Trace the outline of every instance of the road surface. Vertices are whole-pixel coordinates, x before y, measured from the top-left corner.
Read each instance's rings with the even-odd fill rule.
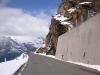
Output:
[[[26,67],[24,69],[20,69],[16,74],[17,75],[100,75],[100,72],[98,72],[95,70],[84,67],[77,65],[65,62],[51,58],[39,55],[35,55],[31,54],[28,56],[30,57],[28,62],[26,66],[27,67],[23,66]]]

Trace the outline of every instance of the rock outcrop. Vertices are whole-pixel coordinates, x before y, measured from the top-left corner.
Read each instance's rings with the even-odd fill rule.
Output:
[[[48,54],[55,55],[56,51],[56,50],[58,39],[59,36],[71,30],[75,27],[79,26],[80,24],[88,19],[93,16],[100,11],[100,8],[98,11],[98,8],[100,0],[62,0],[62,2],[59,7],[57,11],[57,14],[56,15],[52,17],[51,21],[51,25],[50,26],[48,36],[47,34],[45,42],[47,50],[46,52],[45,50],[46,54]],[[43,50],[42,51],[43,53]]]
[[[48,53],[55,55],[56,49],[58,38],[58,37],[68,31],[68,27],[64,25],[61,24],[58,20],[54,19],[54,16],[51,21],[51,24],[49,30],[50,30],[46,38],[45,44],[46,42],[46,47],[50,47],[49,51],[47,51],[47,54],[50,54]]]

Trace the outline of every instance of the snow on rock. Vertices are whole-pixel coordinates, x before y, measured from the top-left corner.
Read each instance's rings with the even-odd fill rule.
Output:
[[[55,19],[60,21],[64,21],[69,19],[69,18],[62,16],[64,15],[56,14],[58,15],[54,16]]]
[[[70,22],[62,21],[61,24],[66,25],[70,25],[71,23]]]
[[[20,56],[13,60],[5,62],[0,63],[0,75],[12,75],[23,65],[27,62],[29,57],[28,56],[28,55],[23,53],[23,54],[20,55]]]
[[[43,48],[47,46],[44,44],[42,44],[41,47],[43,47]]]
[[[62,16],[64,15],[56,14],[58,15],[54,16],[54,19],[58,20],[58,22],[59,20],[61,24],[64,25],[68,26],[69,28],[69,30],[73,29],[73,24],[72,26],[71,22],[67,21],[69,18]]]
[[[84,5],[82,4],[91,4],[93,2],[82,2],[78,4]]]
[[[95,65],[87,64],[79,62],[68,61],[66,61],[70,63],[79,65],[84,66],[89,68],[96,69],[98,71],[100,71],[100,65]]]
[[[68,26],[68,30],[72,30],[74,27],[71,23],[67,21],[60,22],[62,23],[60,24],[64,25]]]
[[[70,13],[72,13],[76,11],[77,9],[73,7],[71,8],[68,10],[66,10]]]

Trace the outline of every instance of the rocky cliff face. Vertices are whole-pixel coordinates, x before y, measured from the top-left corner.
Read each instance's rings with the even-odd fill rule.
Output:
[[[50,54],[48,53],[55,55],[56,49],[58,38],[58,37],[68,31],[68,27],[64,25],[62,25],[59,21],[54,18],[52,18],[51,23],[49,30],[50,30],[46,38],[45,44],[46,42],[46,47],[49,47],[50,48],[48,52],[47,50],[47,54]]]
[[[100,11],[99,7],[100,3],[100,0],[62,0],[62,2],[58,8],[57,13],[56,15],[52,17],[51,21],[51,25],[50,26],[48,36],[47,34],[45,42],[46,46],[45,47],[46,51],[45,49],[46,54],[48,54],[55,55],[56,51],[57,44],[58,40],[58,37],[66,32],[67,32],[78,26],[83,22],[90,18]],[[43,53],[43,50],[42,51]]]

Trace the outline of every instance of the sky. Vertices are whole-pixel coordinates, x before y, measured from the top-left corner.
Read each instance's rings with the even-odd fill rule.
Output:
[[[50,23],[51,17],[52,16],[55,14],[58,7],[60,3],[60,0],[0,0],[0,36],[4,36],[11,37],[14,39],[15,39],[20,42],[33,42],[36,38],[41,37],[45,37],[47,34],[49,30]]]

